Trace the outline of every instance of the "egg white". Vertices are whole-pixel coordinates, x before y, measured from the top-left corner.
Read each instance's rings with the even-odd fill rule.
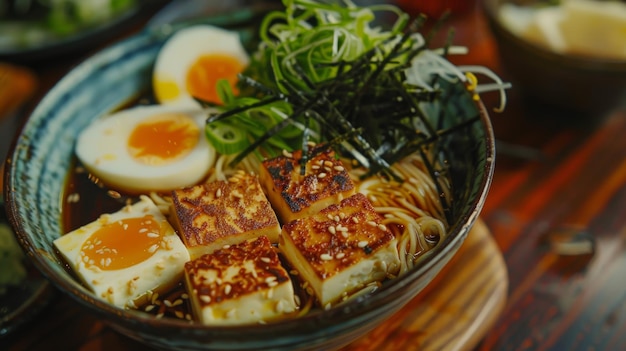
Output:
[[[153,85],[156,92],[158,81],[174,82],[179,93],[174,99],[165,99],[156,96],[157,100],[162,104],[170,104],[184,106],[199,106],[198,102],[190,94],[186,86],[186,76],[191,67],[198,58],[210,54],[223,54],[237,59],[243,66],[247,66],[250,59],[242,44],[238,33],[209,25],[197,25],[180,30],[171,36],[160,50],[154,66],[153,77]]]
[[[116,212],[102,215],[96,220],[58,238],[53,243],[68,264],[83,282],[98,298],[120,307],[134,307],[134,301],[148,291],[165,292],[173,287],[183,276],[184,264],[190,259],[188,251],[175,231],[155,204],[147,196],[141,196],[139,202],[123,208]],[[162,223],[162,239],[165,244],[159,247],[149,258],[126,268],[105,271],[86,264],[81,255],[82,247],[89,238],[108,223],[129,218],[138,218],[151,214],[158,222]]]
[[[185,108],[176,106],[146,105],[123,110],[96,120],[81,132],[76,143],[76,155],[85,168],[110,188],[131,193],[147,193],[152,191],[163,192],[196,184],[204,178],[216,160],[216,150],[207,142],[204,132],[206,113],[196,108]],[[186,155],[169,163],[160,165],[151,165],[143,163],[132,156],[128,149],[128,140],[135,126],[152,117],[164,113],[181,113],[186,115],[195,122],[199,129],[198,141],[194,148]]]

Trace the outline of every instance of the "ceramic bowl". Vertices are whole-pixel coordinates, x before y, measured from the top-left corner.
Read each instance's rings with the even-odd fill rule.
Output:
[[[482,0],[483,9],[490,29],[494,37],[502,66],[514,89],[518,90],[532,102],[537,102],[567,112],[577,113],[583,116],[598,115],[617,106],[626,106],[626,60],[605,59],[579,55],[561,54],[529,42],[512,32],[500,19],[498,10],[500,5],[507,2],[523,3],[528,5],[538,1],[530,0],[521,1],[503,0]]]
[[[400,278],[389,281],[377,291],[324,311],[314,311],[300,318],[263,325],[216,327],[209,327],[168,318],[158,319],[145,313],[117,308],[98,299],[69,273],[55,252],[52,242],[62,234],[62,194],[72,161],[77,134],[94,119],[121,106],[149,89],[152,65],[163,41],[147,33],[140,33],[100,52],[73,69],[44,97],[29,117],[10,154],[5,173],[5,193],[9,217],[21,244],[39,270],[63,293],[69,296],[121,333],[156,348],[174,350],[257,350],[335,349],[359,338],[394,314],[429,284],[460,247],[482,208],[491,181],[494,164],[494,142],[492,130],[485,108],[475,102],[461,84],[449,90],[454,103],[432,108],[450,124],[471,118],[480,117],[462,133],[453,133],[441,138],[441,146],[449,162],[454,189],[450,233],[423,263]]]

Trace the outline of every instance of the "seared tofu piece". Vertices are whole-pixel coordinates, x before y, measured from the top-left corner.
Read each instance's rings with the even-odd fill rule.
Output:
[[[240,171],[225,181],[217,181],[188,188],[173,191],[173,221],[183,241],[190,253],[192,260],[226,245],[233,245],[263,235],[267,236],[272,243],[277,243],[280,227],[277,217],[263,191],[256,175]]]
[[[257,323],[273,320],[297,310],[293,286],[287,271],[282,267],[276,251],[266,236],[260,236],[237,245],[229,246],[191,261],[185,265],[185,282],[195,317],[202,323],[208,325],[227,325]]]
[[[67,263],[88,288],[92,290],[97,297],[119,307],[135,307],[135,300],[148,292],[165,292],[177,284],[183,277],[184,264],[190,259],[187,249],[165,217],[148,197],[142,196],[139,202],[126,206],[118,212],[102,215],[95,221],[62,236],[55,240],[54,244]]]
[[[285,154],[262,162],[259,176],[263,187],[270,201],[280,220],[284,224],[298,218],[309,216],[332,204],[337,203],[355,193],[355,187],[347,171],[340,160],[335,157],[334,151],[330,148],[325,148],[325,150],[312,156],[306,164],[305,173],[301,175],[301,165],[302,151],[300,150]]]
[[[370,283],[383,280],[389,275],[397,275],[400,265],[396,239],[392,232],[381,223],[383,217],[377,213],[369,201],[363,194],[358,193],[336,204],[330,206],[312,216],[295,220],[283,226],[278,246],[292,267],[298,271],[306,285],[311,287],[320,305],[327,307],[333,304]]]

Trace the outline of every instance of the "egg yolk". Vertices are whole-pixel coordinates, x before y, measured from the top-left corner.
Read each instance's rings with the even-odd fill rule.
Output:
[[[140,162],[151,165],[163,165],[181,158],[188,154],[198,143],[200,132],[199,128],[193,120],[184,114],[176,114],[172,113],[155,116],[137,125],[133,130],[128,140],[128,148],[131,155]]]
[[[161,225],[152,215],[146,215],[142,217],[128,218],[106,224],[92,234],[88,240],[84,243],[81,249],[81,257],[88,267],[94,266],[102,270],[117,270],[130,267],[144,261],[149,258],[159,249],[161,240]]]
[[[169,79],[159,78],[155,77],[154,86],[154,92],[157,97],[158,101],[169,101],[177,99],[181,93],[180,89],[177,83],[173,79]]]
[[[223,79],[227,80],[235,94],[238,92],[235,86],[237,81],[237,75],[244,69],[244,65],[235,57],[224,54],[212,54],[199,57],[189,70],[186,79],[187,89],[191,95],[205,101],[216,103],[222,103],[217,93],[216,85],[219,79]]]

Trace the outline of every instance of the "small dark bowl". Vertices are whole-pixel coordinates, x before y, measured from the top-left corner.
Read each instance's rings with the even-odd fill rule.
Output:
[[[602,113],[620,106],[626,107],[626,61],[557,53],[529,42],[510,31],[499,19],[498,10],[501,4],[515,1],[507,0],[482,0],[482,4],[487,21],[496,42],[502,65],[508,79],[524,96],[535,102],[581,116],[601,115]],[[532,3],[536,1],[524,1],[524,3]]]

